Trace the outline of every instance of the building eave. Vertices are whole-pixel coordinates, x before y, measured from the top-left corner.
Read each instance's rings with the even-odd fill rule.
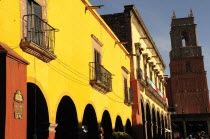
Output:
[[[145,34],[149,41],[152,45],[158,56],[165,70],[166,66],[162,57],[160,53],[157,48],[157,47],[154,42],[147,28],[142,19],[135,6],[133,5],[126,5],[125,8],[130,9],[133,13],[135,16],[135,17],[139,23],[142,27]]]

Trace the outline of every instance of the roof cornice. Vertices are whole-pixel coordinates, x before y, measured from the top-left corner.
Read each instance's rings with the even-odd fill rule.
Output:
[[[133,5],[128,5],[124,6],[125,8],[125,10],[129,10],[132,11],[135,16],[135,17],[139,23],[142,27],[145,34],[150,42],[154,48],[156,52],[159,57],[161,62],[162,62],[164,68],[165,70],[166,66],[163,59],[162,58],[162,57],[155,44],[147,28],[142,19],[135,6]]]

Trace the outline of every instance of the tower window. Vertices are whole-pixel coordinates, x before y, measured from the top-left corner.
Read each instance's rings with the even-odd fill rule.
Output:
[[[182,46],[187,46],[188,44],[188,36],[186,32],[182,32],[181,38],[182,40]]]
[[[188,60],[186,63],[186,72],[190,72],[191,71],[190,62]]]

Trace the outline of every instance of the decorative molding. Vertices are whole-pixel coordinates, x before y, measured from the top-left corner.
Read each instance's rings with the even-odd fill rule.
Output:
[[[95,35],[91,34],[92,39],[102,47],[103,45]]]
[[[123,66],[120,67],[124,70],[122,71],[127,72],[125,73],[130,74],[129,70],[127,70],[127,68]]]

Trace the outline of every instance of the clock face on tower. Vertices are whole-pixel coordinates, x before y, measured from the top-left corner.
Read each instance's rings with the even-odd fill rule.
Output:
[[[184,49],[184,56],[189,56],[190,54],[190,50],[188,49]]]

